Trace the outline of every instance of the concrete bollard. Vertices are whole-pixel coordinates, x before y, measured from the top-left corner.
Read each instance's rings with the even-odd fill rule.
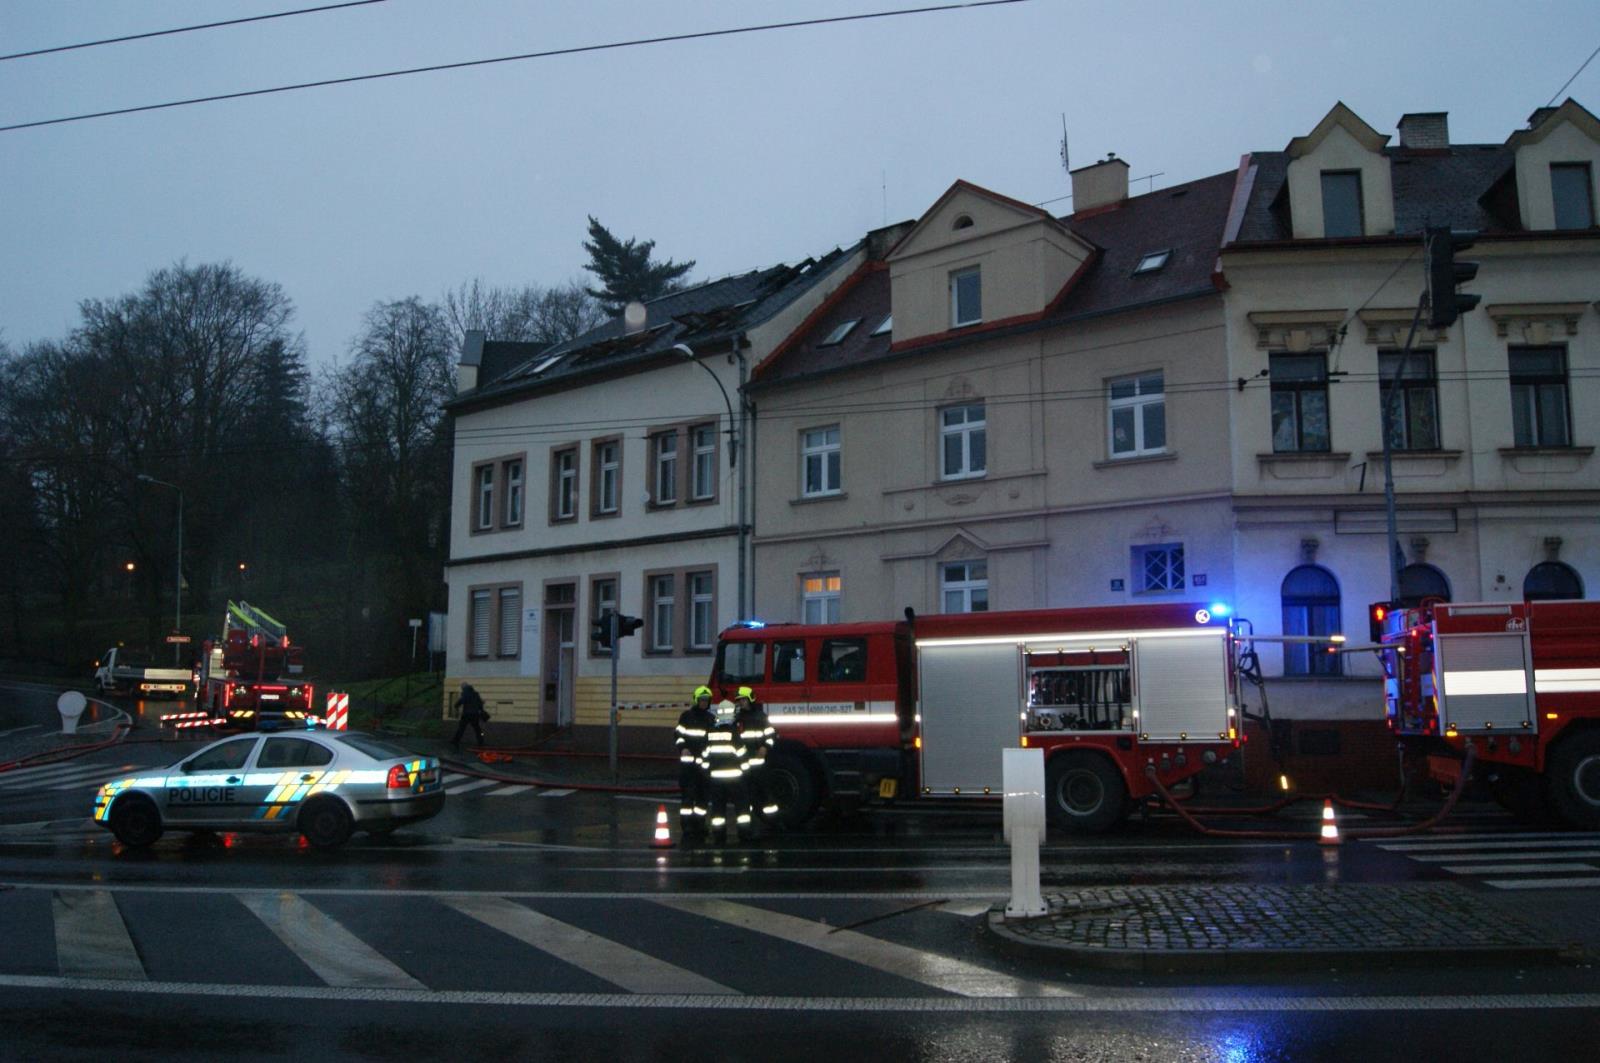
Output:
[[[57,702],[58,711],[62,719],[62,734],[75,735],[79,720],[86,708],[87,702],[85,696],[77,691],[66,691],[59,696]]]
[[[1010,901],[1005,910],[1006,918],[1031,918],[1045,915],[1048,910],[1040,891],[1039,847],[1046,829],[1043,750],[1008,747],[1003,752],[1003,822],[1005,839],[1011,846],[1012,887]]]

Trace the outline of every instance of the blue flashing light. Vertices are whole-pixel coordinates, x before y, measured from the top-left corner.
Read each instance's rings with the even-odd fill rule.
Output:
[[[1225,617],[1231,614],[1231,608],[1226,603],[1218,602],[1214,602],[1210,604],[1209,610],[1212,616],[1217,617]]]
[[[753,619],[748,619],[741,622],[742,626],[753,629],[760,629],[766,626],[764,621]]]

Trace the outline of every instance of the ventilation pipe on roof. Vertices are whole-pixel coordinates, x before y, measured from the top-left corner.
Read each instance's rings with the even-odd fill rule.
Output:
[[[1128,199],[1129,183],[1129,165],[1113,153],[1108,153],[1107,159],[1070,172],[1071,177],[1074,213],[1119,203]]]

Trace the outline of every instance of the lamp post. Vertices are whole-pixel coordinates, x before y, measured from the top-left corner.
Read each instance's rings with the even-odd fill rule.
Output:
[[[737,513],[737,594],[736,617],[747,616],[746,603],[747,577],[746,569],[747,541],[748,534],[746,484],[745,475],[739,472],[737,466],[742,430],[743,399],[741,395],[740,417],[736,419],[729,393],[717,373],[699,359],[693,349],[683,343],[676,343],[671,349],[706,371],[717,385],[724,399],[729,419],[729,465],[736,479]],[[743,369],[743,356],[738,349],[738,336],[734,341],[733,351]]]
[[[182,584],[181,567],[182,545],[183,503],[183,490],[175,484],[154,478],[146,474],[138,474],[137,479],[142,482],[170,488],[177,492],[178,498],[177,523],[177,556],[175,564],[175,613],[174,634],[181,634],[181,594]],[[174,642],[174,655],[175,665],[181,658],[180,645]]]

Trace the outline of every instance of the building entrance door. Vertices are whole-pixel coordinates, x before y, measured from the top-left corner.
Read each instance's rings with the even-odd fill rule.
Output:
[[[576,617],[576,583],[547,583],[545,591],[545,611],[542,690],[540,724],[547,727],[569,727],[573,721]]]

